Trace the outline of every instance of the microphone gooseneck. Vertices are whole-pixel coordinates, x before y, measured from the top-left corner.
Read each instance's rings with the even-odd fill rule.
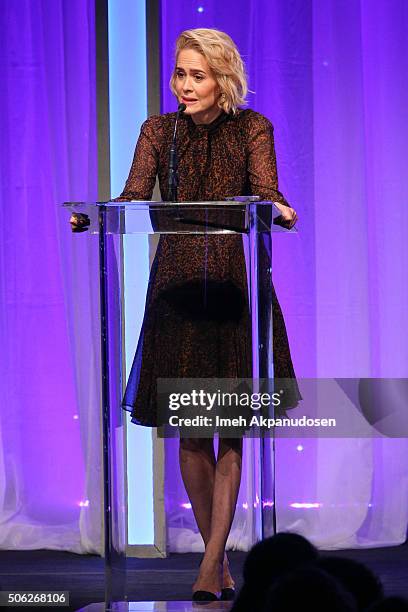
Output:
[[[180,112],[184,112],[187,106],[183,103],[179,103],[174,126],[171,148],[170,146],[169,165],[168,188],[168,201],[173,202],[177,202],[177,189],[178,181],[177,170],[178,164],[176,146],[176,140],[178,121]]]

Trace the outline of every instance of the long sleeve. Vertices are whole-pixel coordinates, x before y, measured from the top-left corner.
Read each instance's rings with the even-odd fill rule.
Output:
[[[151,117],[143,123],[136,146],[132,164],[127,181],[121,195],[112,201],[142,200],[150,200],[152,196],[158,168],[159,155],[157,121],[157,117]]]
[[[256,120],[252,120],[249,129],[247,171],[252,194],[261,196],[262,200],[268,200],[280,203],[289,207],[289,205],[282,193],[278,189],[278,183],[275,151],[273,133],[273,127],[268,119],[258,114]]]

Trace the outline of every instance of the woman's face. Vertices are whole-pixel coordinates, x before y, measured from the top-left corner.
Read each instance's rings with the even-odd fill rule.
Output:
[[[222,111],[217,104],[220,94],[219,87],[207,62],[204,56],[192,49],[184,49],[178,54],[175,70],[175,86],[178,102],[186,104],[186,108],[185,113],[191,115],[195,123],[209,123],[215,119]]]

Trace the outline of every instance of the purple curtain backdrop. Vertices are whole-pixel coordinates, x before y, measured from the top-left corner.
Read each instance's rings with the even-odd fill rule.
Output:
[[[88,318],[81,305],[77,304],[77,320],[82,329],[73,329],[72,320],[76,290],[85,291],[89,257],[85,247],[79,262],[67,221],[61,227],[57,213],[58,202],[96,198],[95,39],[94,2],[81,0],[3,0],[0,13],[0,58],[2,71],[0,105],[1,128],[0,249],[1,382],[0,439],[0,548],[56,548],[76,551],[95,550],[100,536],[100,507],[90,509],[87,441],[84,437],[85,414],[80,415],[79,400],[80,388],[77,377],[78,347],[82,341],[82,363],[90,378],[86,392],[91,398],[98,369],[94,360],[92,373],[88,367],[94,341],[87,328]],[[96,514],[96,531],[92,531],[87,516],[93,510]]]
[[[231,35],[244,57],[249,77],[249,107],[268,116],[274,125],[280,188],[299,214],[298,236],[278,236],[274,241],[273,278],[286,320],[295,369],[299,377],[406,377],[408,372],[408,344],[401,330],[408,328],[407,217],[408,189],[405,170],[408,135],[408,37],[408,8],[405,0],[351,0],[343,3],[338,0],[241,0],[225,3],[207,0],[193,2],[162,0],[162,112],[174,111],[176,103],[167,85],[174,65],[174,48],[177,35],[184,29],[203,27],[217,28]],[[278,528],[298,530],[324,548],[385,545],[404,541],[408,517],[402,497],[407,494],[407,440],[281,440],[277,441],[276,472]],[[201,546],[180,480],[168,476],[166,499],[170,532],[170,546],[176,551]],[[248,482],[253,468],[253,443],[246,445],[244,478],[229,546],[240,548],[247,545],[248,513],[255,495]],[[177,460],[174,442],[167,442],[167,474],[175,474]],[[270,469],[267,457],[264,469]]]

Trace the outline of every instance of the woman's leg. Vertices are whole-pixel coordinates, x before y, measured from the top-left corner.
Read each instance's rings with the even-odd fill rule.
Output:
[[[181,438],[179,451],[180,467],[182,477],[193,511],[199,530],[206,546],[211,534],[211,518],[216,460],[214,450],[213,439],[185,438]]]
[[[216,593],[223,587],[233,586],[233,582],[229,573],[228,562],[225,555],[225,547],[235,511],[241,476],[242,452],[242,439],[220,439],[218,452],[217,463],[215,459],[212,440],[184,440],[180,446],[180,462],[183,478],[199,528],[204,540],[206,549],[197,580],[192,590],[204,590]],[[210,467],[212,464],[212,476]]]

